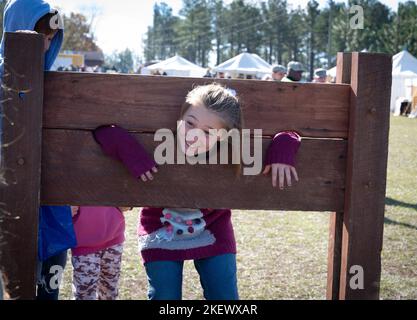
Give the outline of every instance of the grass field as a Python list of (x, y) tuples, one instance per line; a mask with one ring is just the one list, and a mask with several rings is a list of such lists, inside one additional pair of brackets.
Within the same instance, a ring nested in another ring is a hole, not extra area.
[[(245, 299), (325, 299), (327, 263), (328, 213), (307, 212), (233, 211), (233, 220), (238, 246), (238, 275), (240, 298)], [(384, 231), (384, 247), (382, 255), (381, 299), (417, 299), (417, 120), (392, 116), (391, 120), (385, 226)], [(120, 299), (146, 299), (147, 282), (145, 273), (138, 254), (135, 233), (138, 210), (126, 214), (127, 220), (126, 240), (120, 289)], [(197, 273), (191, 261), (187, 261), (185, 265), (183, 293), (184, 299), (203, 299)], [(61, 299), (71, 299), (71, 275), (72, 269), (68, 260), (63, 283)]]

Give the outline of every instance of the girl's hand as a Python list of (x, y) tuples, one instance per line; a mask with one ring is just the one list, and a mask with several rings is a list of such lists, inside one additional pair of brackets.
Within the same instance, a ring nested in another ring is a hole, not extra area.
[(71, 206), (71, 213), (73, 218), (75, 215), (77, 215), (79, 208), (79, 206)]
[(149, 180), (153, 180), (154, 179), (152, 174), (151, 172), (152, 171), (153, 173), (157, 173), (158, 171), (159, 170), (155, 167), (153, 167), (150, 171), (148, 171), (144, 174), (140, 175), (142, 176), (140, 177), (143, 182), (145, 182)]
[(264, 168), (263, 174), (268, 174), (271, 170), (272, 167), (272, 183), (273, 187), (277, 187), (277, 176), (279, 179), (279, 187), (282, 191), (284, 188), (284, 183), (285, 179), (286, 179), (288, 187), (292, 187), (291, 175), (291, 173), (294, 177), (296, 181), (299, 181), (297, 172), (295, 168), (295, 167), (289, 165), (278, 163), (274, 163), (270, 165), (266, 165), (265, 170)]

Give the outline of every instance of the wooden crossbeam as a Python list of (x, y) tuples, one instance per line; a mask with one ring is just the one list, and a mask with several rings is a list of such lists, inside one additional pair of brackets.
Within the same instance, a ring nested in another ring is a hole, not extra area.
[[(346, 140), (304, 140), (298, 155), (298, 169), (301, 181), (287, 190), (281, 191), (272, 187), (270, 176), (243, 176), (236, 178), (235, 170), (229, 165), (163, 165), (153, 181), (145, 184), (134, 179), (122, 165), (105, 156), (89, 131), (44, 129), (42, 172), (42, 203), (51, 205), (72, 204), (96, 205), (140, 206), (254, 209), (316, 210), (318, 211), (343, 210), (344, 194), (346, 153)], [(147, 148), (148, 152), (152, 155), (158, 142), (153, 142), (153, 134), (135, 134), (136, 138)], [(271, 139), (265, 139), (263, 145), (264, 152)]]
[[(154, 132), (159, 129), (166, 128), (174, 130), (186, 95), (194, 86), (214, 82), (209, 79), (199, 79), (146, 76), (47, 72), (45, 79), (44, 128), (77, 129), (93, 129), (102, 124), (116, 123), (129, 130), (140, 132)], [(307, 137), (324, 138), (347, 138), (348, 130), (348, 111), (350, 103), (350, 87), (346, 85), (313, 84), (309, 83), (304, 84), (282, 83), (250, 80), (219, 80), (214, 81), (222, 83), (236, 90), (242, 102), (245, 128), (252, 129), (262, 129), (265, 135), (272, 135), (279, 131), (292, 129)]]

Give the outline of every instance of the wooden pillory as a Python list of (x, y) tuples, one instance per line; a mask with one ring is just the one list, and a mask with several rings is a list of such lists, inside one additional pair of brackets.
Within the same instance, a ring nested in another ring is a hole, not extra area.
[[(391, 87), (391, 57), (387, 55), (363, 53), (338, 53), (337, 84), (304, 84), (233, 80), (218, 80), (236, 90), (243, 101), (245, 129), (263, 129), (265, 147), (269, 143), (272, 135), (281, 130), (295, 130), (304, 137), (298, 156), (297, 168), (301, 181), (288, 190), (280, 191), (271, 187), (270, 179), (260, 176), (235, 177), (235, 172), (225, 165), (173, 165), (161, 167), (156, 180), (145, 186), (131, 178), (123, 167), (104, 155), (92, 137), (91, 130), (102, 124), (116, 123), (128, 129), (151, 151), (157, 144), (153, 139), (153, 133), (160, 128), (174, 129), (186, 94), (194, 85), (208, 83), (210, 79), (199, 79), (57, 72), (43, 72), (43, 39), (42, 35), (6, 33), (5, 51), (3, 142), (3, 182), (0, 188), (1, 214), (1, 265), (8, 279), (8, 287), (12, 298), (34, 299), (37, 252), (38, 209), (40, 205), (87, 205), (216, 208), (321, 211), (330, 211), (327, 299), (379, 299), (381, 258), (388, 144), (390, 91)], [(352, 266), (362, 266), (364, 273), (364, 289), (356, 289), (350, 285)]]

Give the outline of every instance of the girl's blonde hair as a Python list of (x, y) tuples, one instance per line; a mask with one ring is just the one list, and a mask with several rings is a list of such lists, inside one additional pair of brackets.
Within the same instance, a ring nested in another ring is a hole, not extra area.
[(239, 100), (233, 93), (232, 90), (216, 83), (213, 83), (208, 85), (197, 86), (187, 94), (185, 103), (183, 105), (181, 111), (181, 117), (186, 113), (189, 108), (197, 103), (202, 103), (207, 109), (219, 114), (219, 115), (226, 125), (226, 130), (236, 129), (241, 130), (243, 126), (243, 120), (241, 108)]
[[(241, 133), (243, 126), (243, 117), (240, 102), (233, 90), (227, 88), (217, 83), (211, 83), (213, 84), (197, 86), (187, 94), (185, 102), (182, 107), (180, 116), (182, 118), (187, 111), (191, 106), (201, 104), (209, 110), (215, 113), (217, 113), (224, 123), (226, 127), (225, 129), (229, 131), (236, 128)], [(241, 164), (236, 167), (238, 175), (241, 171)]]

